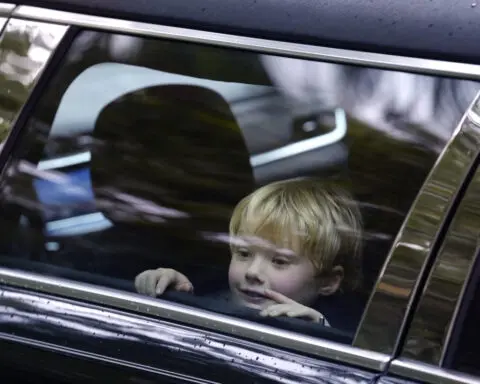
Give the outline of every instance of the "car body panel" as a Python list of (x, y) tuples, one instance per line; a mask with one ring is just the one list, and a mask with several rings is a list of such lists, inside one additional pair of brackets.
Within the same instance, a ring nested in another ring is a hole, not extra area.
[(151, 317), (145, 317), (48, 295), (43, 295), (13, 288), (2, 287), (0, 294), (0, 338), (29, 340), (33, 344), (57, 345), (87, 356), (103, 356), (108, 360), (149, 367), (178, 375), (179, 379), (183, 375), (216, 382), (228, 382), (232, 377), (243, 382), (324, 383), (369, 383), (376, 374), (366, 372), (334, 362), (329, 362), (288, 352), (283, 350), (217, 333), (171, 323)]

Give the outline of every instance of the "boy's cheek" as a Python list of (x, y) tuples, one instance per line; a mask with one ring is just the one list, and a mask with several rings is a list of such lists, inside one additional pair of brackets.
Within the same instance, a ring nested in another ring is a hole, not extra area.
[(287, 296), (289, 296), (294, 293), (303, 287), (305, 285), (297, 281), (294, 276), (280, 276), (270, 276), (269, 283), (270, 289), (274, 290)]
[(304, 275), (290, 271), (290, 273), (286, 276), (278, 276), (270, 280), (270, 285), (272, 289), (284, 295), (293, 299), (298, 296), (303, 296), (311, 291), (316, 291), (316, 282)]
[(229, 267), (228, 276), (228, 277), (230, 284), (239, 280), (240, 273), (238, 265), (234, 262), (232, 260)]

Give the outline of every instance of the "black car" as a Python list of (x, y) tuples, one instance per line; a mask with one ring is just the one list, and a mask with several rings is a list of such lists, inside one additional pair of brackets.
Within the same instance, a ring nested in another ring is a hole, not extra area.
[[(480, 54), (478, 48), (480, 7), (475, 2), (455, 0), (353, 1), (221, 1), (34, 0), (16, 4), (0, 3), (0, 139), (0, 360), (2, 383), (432, 383), (480, 383), (479, 295), (480, 179), (478, 164), (480, 149)], [(323, 300), (321, 309), (331, 326), (289, 317), (265, 317), (210, 294), (225, 289), (229, 257), (228, 222), (234, 206), (247, 194), (272, 182), (300, 177), (330, 180), (350, 190), (363, 215), (361, 284), (356, 290), (335, 294)], [(133, 281), (143, 271), (161, 266), (174, 269), (191, 277), (196, 294), (170, 291), (156, 298), (137, 293)]]

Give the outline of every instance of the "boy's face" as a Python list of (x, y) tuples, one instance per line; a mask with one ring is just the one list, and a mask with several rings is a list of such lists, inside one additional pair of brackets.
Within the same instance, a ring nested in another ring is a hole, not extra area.
[(278, 292), (303, 305), (309, 305), (321, 294), (322, 288), (321, 280), (317, 276), (313, 263), (307, 258), (285, 248), (276, 247), (272, 245), (268, 246), (266, 242), (261, 241), (256, 244), (240, 245), (233, 248), (229, 271), (229, 281), (230, 289), (235, 299), (245, 306), (256, 309), (264, 309), (276, 303), (262, 294), (266, 289)]

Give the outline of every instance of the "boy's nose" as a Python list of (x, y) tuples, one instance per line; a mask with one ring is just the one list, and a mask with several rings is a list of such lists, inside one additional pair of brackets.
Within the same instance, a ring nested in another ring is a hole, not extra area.
[(259, 258), (254, 258), (248, 267), (248, 268), (246, 272), (246, 277), (247, 281), (259, 283), (263, 283), (264, 282), (263, 273), (264, 265), (263, 261)]

